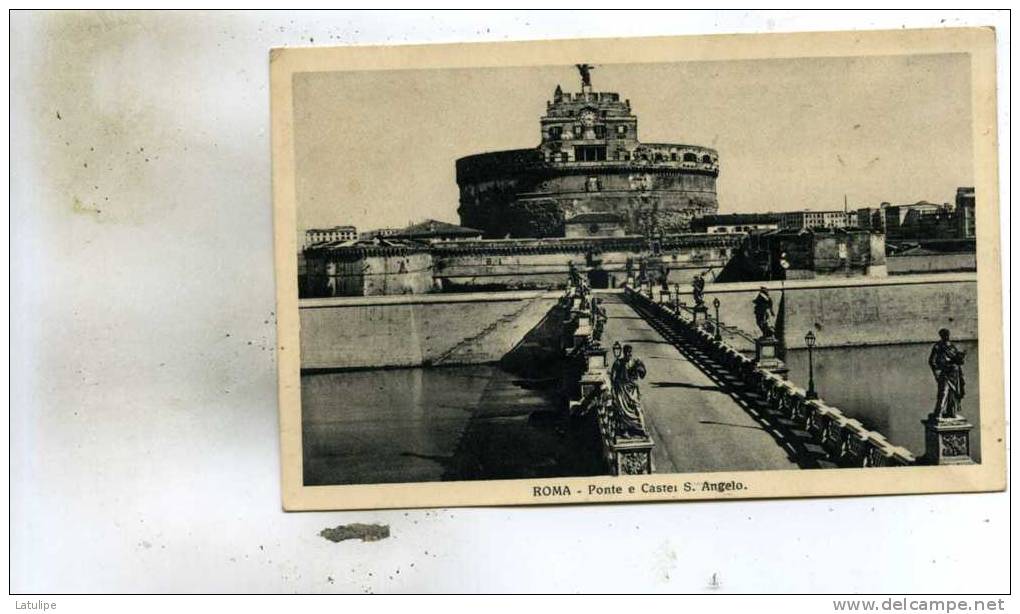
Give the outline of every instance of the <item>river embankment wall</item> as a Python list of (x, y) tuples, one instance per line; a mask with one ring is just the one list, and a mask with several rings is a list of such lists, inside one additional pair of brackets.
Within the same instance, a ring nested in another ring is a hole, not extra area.
[[(557, 302), (560, 292), (519, 291), (450, 294), (302, 299), (300, 305), (302, 370), (315, 370), (431, 366), (498, 362), (544, 319)], [(720, 317), (725, 326), (735, 326), (753, 336), (758, 334), (751, 303), (761, 285), (767, 286), (777, 308), (777, 329), (787, 350), (803, 348), (805, 333), (813, 330), (820, 348), (935, 342), (939, 328), (949, 328), (955, 340), (977, 340), (977, 284), (975, 272), (887, 277), (707, 284), (705, 297), (711, 311), (713, 298), (720, 299)], [(693, 304), (689, 289), (681, 285), (681, 300)]]
[[(720, 300), (719, 317), (725, 326), (735, 326), (756, 337), (759, 333), (753, 313), (752, 302), (760, 286), (767, 287), (777, 310), (777, 329), (787, 350), (805, 347), (804, 337), (809, 330), (814, 332), (819, 347), (867, 346), (937, 341), (939, 328), (949, 328), (955, 340), (977, 340), (977, 273), (964, 272), (877, 278), (816, 279), (811, 280), (727, 283), (708, 283), (705, 289), (705, 299), (714, 318), (713, 299)], [(692, 306), (693, 301), (689, 288), (680, 287), (681, 300)]]
[(498, 361), (511, 350), (537, 325), (556, 304), (561, 293), (540, 291), (507, 292), (302, 299), (299, 303), (302, 370), (329, 370), (474, 364)]

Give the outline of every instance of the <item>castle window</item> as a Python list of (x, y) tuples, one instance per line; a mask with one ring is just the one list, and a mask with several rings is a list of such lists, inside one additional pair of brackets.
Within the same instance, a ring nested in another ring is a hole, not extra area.
[(575, 138), (581, 138), (583, 134), (583, 129), (581, 125), (574, 125), (573, 128), (573, 133)]
[(577, 146), (574, 148), (575, 152), (575, 161), (605, 161), (607, 158), (606, 146)]
[(627, 127), (628, 126), (620, 124), (622, 125), (617, 125), (616, 130), (617, 134), (622, 137), (626, 135), (627, 133)]
[(708, 164), (712, 164), (712, 160), (711, 156), (706, 154), (702, 156), (702, 163)]
[(671, 160), (673, 161), (677, 161), (678, 157), (678, 154), (675, 152), (671, 152)]
[(594, 126), (594, 130), (595, 138), (600, 139), (604, 139), (606, 135), (605, 132), (605, 126), (597, 125), (599, 126)]
[(655, 161), (660, 162), (664, 160), (664, 158), (662, 154), (660, 153), (656, 153), (655, 156)]
[(691, 153), (685, 153), (683, 156), (683, 161), (686, 162), (697, 162), (697, 157), (695, 154)]
[(549, 128), (549, 138), (553, 140), (559, 140), (562, 135), (562, 126), (553, 126)]

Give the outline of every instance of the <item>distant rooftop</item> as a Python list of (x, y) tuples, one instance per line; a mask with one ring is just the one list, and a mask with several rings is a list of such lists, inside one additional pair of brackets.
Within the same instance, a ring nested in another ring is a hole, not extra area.
[(356, 227), (349, 225), (343, 225), (327, 228), (311, 228), (306, 230), (305, 233), (320, 232), (332, 232), (341, 231), (356, 232)]
[(450, 223), (432, 219), (428, 219), (417, 224), (413, 224), (394, 233), (394, 236), (413, 239), (424, 238), (460, 236), (461, 237), (471, 237), (483, 235), (483, 231)]
[(850, 213), (851, 210), (844, 211), (843, 209), (828, 209), (824, 210), (806, 209), (800, 209), (798, 210), (784, 211), (776, 215), (787, 214), (814, 213), (820, 214), (831, 213)]
[(320, 242), (311, 246), (306, 250), (306, 254), (317, 254), (328, 253), (346, 260), (368, 256), (379, 256), (404, 255), (429, 251), (427, 245), (409, 240), (377, 237), (372, 239)]
[(896, 204), (885, 202), (881, 203), (881, 206), (886, 207), (916, 208), (929, 207), (944, 207), (949, 203), (938, 204), (929, 202), (925, 200), (921, 200), (914, 203)]

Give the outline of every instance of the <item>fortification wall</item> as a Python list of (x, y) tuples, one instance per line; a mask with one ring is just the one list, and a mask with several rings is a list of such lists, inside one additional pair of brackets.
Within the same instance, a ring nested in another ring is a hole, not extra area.
[(962, 340), (977, 340), (977, 279), (963, 280), (947, 275), (948, 279), (908, 280), (915, 283), (878, 283), (856, 286), (827, 286), (790, 292), (784, 315), (784, 337), (788, 348), (804, 348), (804, 335), (812, 329), (819, 338), (830, 337), (823, 347), (843, 345), (875, 345), (937, 341), (939, 328), (949, 328), (955, 338)]
[[(625, 280), (628, 260), (636, 275), (638, 258), (646, 252), (645, 241), (639, 237), (622, 237), (614, 241), (582, 239), (554, 244), (542, 242), (517, 242), (518, 248), (490, 246), (481, 246), (477, 249), (446, 245), (434, 252), (435, 277), (445, 289), (482, 289), (495, 288), (528, 289), (549, 289), (562, 287), (566, 281), (571, 263), (583, 274), (590, 273), (592, 284), (597, 287), (620, 287)], [(677, 239), (677, 245), (665, 245), (654, 266), (664, 265), (667, 269), (669, 282), (688, 285), (695, 272), (708, 272), (709, 276), (725, 267), (741, 238), (734, 236), (716, 237), (698, 236), (687, 240)]]
[(942, 253), (910, 255), (886, 256), (888, 274), (895, 275), (913, 273), (931, 273), (949, 271), (968, 271), (977, 269), (976, 253), (972, 252), (963, 253)]
[[(558, 292), (526, 291), (382, 297), (344, 297), (300, 300), (302, 369), (344, 369), (480, 363), (498, 361), (532, 330), (556, 304)], [(956, 340), (977, 339), (976, 275), (971, 272), (877, 279), (813, 280), (787, 283), (781, 324), (785, 345), (791, 349), (804, 347), (803, 337), (809, 329), (815, 331), (819, 347), (934, 342), (940, 327), (950, 328)], [(708, 284), (705, 295), (709, 305), (716, 296), (721, 300), (720, 316), (725, 325), (734, 325), (749, 333), (757, 334), (751, 304), (759, 284)], [(779, 283), (766, 283), (778, 307), (782, 293)], [(683, 299), (692, 304), (688, 286), (683, 287)]]
[[(657, 224), (666, 232), (687, 231), (692, 217), (717, 213), (716, 179), (718, 175), (718, 160), (713, 150), (692, 146), (659, 144), (652, 148), (639, 146), (646, 159), (587, 162), (547, 162), (534, 150), (517, 150), (475, 155), (457, 160), (457, 181), (460, 188), (459, 212), (462, 225), (482, 229), (486, 238), (563, 236), (563, 220), (576, 214), (588, 212), (612, 212), (624, 216), (630, 233), (640, 233), (646, 221), (641, 217), (653, 210), (657, 212)], [(592, 189), (589, 179), (595, 177), (597, 189)], [(684, 155), (696, 157), (696, 161), (684, 161)]]
[(299, 302), (302, 369), (347, 369), (483, 363), (501, 360), (555, 305), (559, 294), (542, 292), (505, 292), (439, 295), (304, 299)]

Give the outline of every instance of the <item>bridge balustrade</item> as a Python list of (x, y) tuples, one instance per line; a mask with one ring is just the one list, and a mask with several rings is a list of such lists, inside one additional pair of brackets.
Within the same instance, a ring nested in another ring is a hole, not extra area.
[(568, 399), (568, 412), (573, 419), (592, 420), (598, 433), (601, 457), (607, 472), (613, 475), (648, 474), (653, 472), (652, 453), (654, 443), (650, 437), (621, 437), (622, 430), (617, 407), (613, 399), (605, 348), (601, 344), (599, 332), (604, 325), (603, 317), (593, 308), (590, 292), (585, 286), (577, 287), (570, 284), (560, 303), (569, 313), (564, 323), (563, 350), (568, 360), (565, 385)]
[[(630, 300), (663, 317), (673, 331), (687, 342), (696, 347), (741, 380), (747, 389), (761, 397), (775, 414), (792, 422), (799, 429), (809, 434), (835, 464), (847, 467), (881, 467), (914, 465), (919, 461), (908, 449), (891, 444), (882, 433), (869, 430), (857, 420), (846, 416), (840, 409), (826, 404), (822, 399), (809, 399), (806, 391), (773, 372), (758, 366), (754, 359), (745, 355), (686, 317), (684, 307), (658, 300), (645, 287), (637, 290), (629, 286), (624, 290)], [(722, 326), (719, 321), (713, 326)]]

